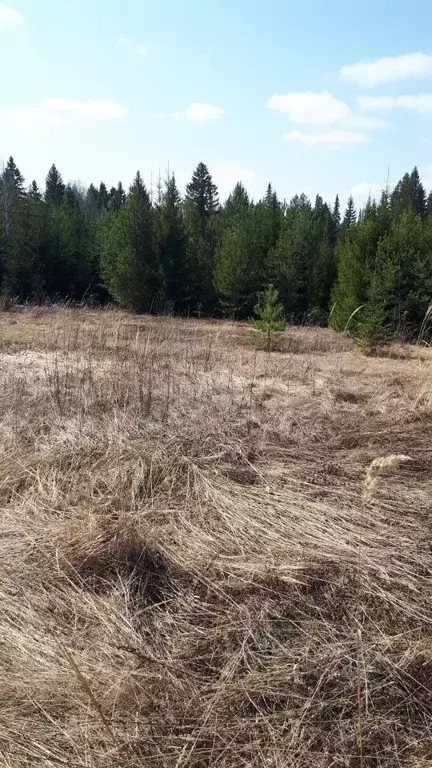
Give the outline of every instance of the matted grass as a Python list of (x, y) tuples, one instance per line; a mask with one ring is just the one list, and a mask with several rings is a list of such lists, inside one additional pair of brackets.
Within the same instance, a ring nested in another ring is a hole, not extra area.
[(0, 315), (0, 765), (10, 768), (29, 766), (220, 768), (368, 766), (426, 768), (432, 761), (432, 560), (431, 556), (432, 424), (432, 352), (422, 348), (394, 347), (386, 357), (364, 358), (345, 337), (324, 329), (287, 328), (277, 352), (256, 351), (250, 344), (250, 328), (240, 324), (133, 316), (119, 311), (25, 309)]

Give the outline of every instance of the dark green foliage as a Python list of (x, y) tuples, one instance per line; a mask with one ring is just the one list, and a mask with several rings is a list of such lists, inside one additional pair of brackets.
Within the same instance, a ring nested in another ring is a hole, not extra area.
[(42, 193), (41, 193), (35, 180), (33, 180), (32, 183), (29, 188), (27, 194), (30, 199), (38, 201), (42, 200)]
[(65, 191), (65, 186), (62, 177), (54, 163), (48, 173), (46, 178), (45, 197), (46, 203), (53, 206), (58, 206), (62, 204)]
[(97, 264), (96, 231), (94, 223), (89, 215), (82, 211), (77, 197), (71, 188), (67, 188), (61, 205), (50, 206), (49, 215), (49, 243), (45, 266), (45, 286), (49, 295), (56, 295), (62, 298), (70, 298), (82, 300), (84, 296), (92, 293), (97, 286), (98, 281), (97, 272)]
[(11, 156), (0, 172), (0, 282), (2, 291), (26, 300), (59, 298), (112, 300), (140, 311), (170, 310), (179, 313), (208, 314), (224, 313), (237, 318), (251, 316), (258, 295), (271, 283), (279, 296), (285, 314), (295, 322), (331, 323), (336, 329), (349, 331), (365, 349), (373, 349), (392, 336), (415, 337), (432, 299), (432, 193), (427, 196), (416, 167), (400, 179), (392, 193), (385, 186), (379, 201), (369, 199), (357, 214), (352, 196), (341, 221), (339, 195), (330, 207), (318, 194), (313, 205), (303, 193), (281, 204), (271, 183), (258, 203), (251, 200), (243, 184), (237, 183), (224, 205), (219, 205), (218, 190), (206, 165), (199, 163), (182, 199), (173, 175), (158, 183), (155, 206), (138, 171), (127, 196), (121, 182), (109, 190), (104, 182), (85, 188), (79, 181), (65, 185), (55, 164), (49, 170), (43, 197), (35, 181), (26, 189), (23, 175)]
[(270, 283), (260, 296), (254, 311), (256, 316), (252, 321), (254, 329), (266, 335), (266, 341), (268, 352), (271, 348), (272, 334), (277, 331), (281, 331), (285, 329), (286, 323), (283, 306), (279, 301), (279, 295), (277, 290)]
[(210, 173), (206, 165), (200, 162), (193, 174), (191, 182), (186, 186), (186, 202), (192, 204), (199, 217), (204, 220), (217, 210), (218, 206), (218, 194), (216, 185), (214, 184)]
[(349, 230), (356, 226), (357, 216), (354, 201), (351, 195), (348, 200), (347, 206), (342, 223), (341, 228), (344, 233)]
[(246, 192), (241, 184), (237, 184), (233, 193), (227, 201), (226, 209), (223, 215), (224, 219), (220, 240), (215, 259), (214, 283), (223, 311), (231, 316), (244, 317), (249, 316), (255, 304), (257, 295), (266, 283), (268, 274), (268, 256), (272, 243), (272, 211), (263, 201), (255, 206), (250, 203)]
[(156, 207), (154, 229), (154, 242), (156, 258), (162, 267), (164, 276), (164, 290), (166, 303), (175, 311), (184, 311), (188, 306), (190, 298), (190, 281), (187, 246), (185, 227), (181, 206), (181, 197), (176, 184), (175, 177), (172, 176), (166, 180), (163, 192), (161, 192), (160, 199)]
[(42, 296), (44, 285), (44, 271), (46, 255), (49, 241), (48, 214), (47, 206), (33, 194), (21, 200), (15, 212), (4, 255), (3, 270), (3, 288), (4, 292), (21, 300), (36, 299)]
[(153, 227), (154, 223), (154, 214), (148, 193), (138, 172), (131, 187), (127, 200), (118, 213), (108, 212), (102, 217), (101, 230), (101, 271), (105, 286), (113, 298), (121, 304), (140, 311), (155, 311), (161, 307), (163, 296), (163, 274), (158, 252), (154, 245)]
[(210, 315), (214, 310), (217, 302), (212, 279), (213, 275), (215, 254), (217, 243), (217, 214), (219, 206), (217, 188), (207, 167), (203, 163), (199, 163), (192, 177), (191, 182), (187, 185), (184, 207), (188, 254), (189, 293), (188, 308), (193, 312), (202, 311)]

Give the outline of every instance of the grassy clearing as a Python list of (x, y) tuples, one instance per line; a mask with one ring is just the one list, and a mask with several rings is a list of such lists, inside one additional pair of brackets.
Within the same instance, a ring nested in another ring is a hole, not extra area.
[(297, 768), (341, 766), (427, 768), (432, 755), (432, 624), (431, 523), (432, 351), (394, 347), (386, 358), (364, 358), (347, 339), (324, 329), (287, 329), (276, 353), (253, 350), (246, 325), (138, 317), (115, 311), (28, 310), (0, 315), (0, 507), (0, 762), (7, 768), (62, 765), (83, 768), (290, 766)]

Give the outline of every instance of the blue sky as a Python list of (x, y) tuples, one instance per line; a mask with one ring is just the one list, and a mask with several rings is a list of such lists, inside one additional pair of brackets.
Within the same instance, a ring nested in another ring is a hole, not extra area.
[(338, 191), (345, 200), (353, 190), (359, 205), (370, 189), (376, 194), (388, 175), (393, 182), (417, 163), (427, 186), (432, 187), (432, 7), (427, 0), (411, 4), (397, 0), (364, 0), (360, 3), (316, 0), (221, 0), (209, 3), (202, 0), (25, 0), (0, 1), (0, 159), (13, 155), (28, 181), (35, 177), (40, 184), (54, 161), (66, 180), (128, 184), (138, 167), (147, 181), (170, 166), (183, 188), (199, 160), (208, 164), (224, 197), (239, 178), (257, 199), (271, 180), (282, 198), (303, 191), (313, 197), (318, 192), (330, 201)]

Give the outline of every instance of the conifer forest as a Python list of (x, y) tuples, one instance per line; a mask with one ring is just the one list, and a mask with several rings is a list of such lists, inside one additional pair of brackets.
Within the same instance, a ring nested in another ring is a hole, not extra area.
[(289, 323), (331, 325), (338, 330), (347, 330), (359, 339), (414, 338), (420, 331), (432, 297), (432, 193), (428, 195), (415, 168), (391, 188), (384, 186), (379, 200), (369, 199), (362, 209), (357, 211), (353, 199), (325, 201), (318, 195), (312, 202), (302, 193), (288, 201), (280, 199), (270, 183), (261, 200), (253, 201), (239, 182), (224, 203), (206, 165), (199, 162), (183, 197), (172, 173), (149, 191), (139, 171), (128, 189), (119, 186), (67, 184), (54, 164), (48, 172), (44, 190), (34, 181), (28, 186), (12, 156), (0, 172), (0, 274), (2, 295), (23, 302), (75, 301), (101, 304), (113, 302), (140, 312), (223, 317), (243, 319), (251, 317), (259, 294), (271, 283), (277, 291)]

